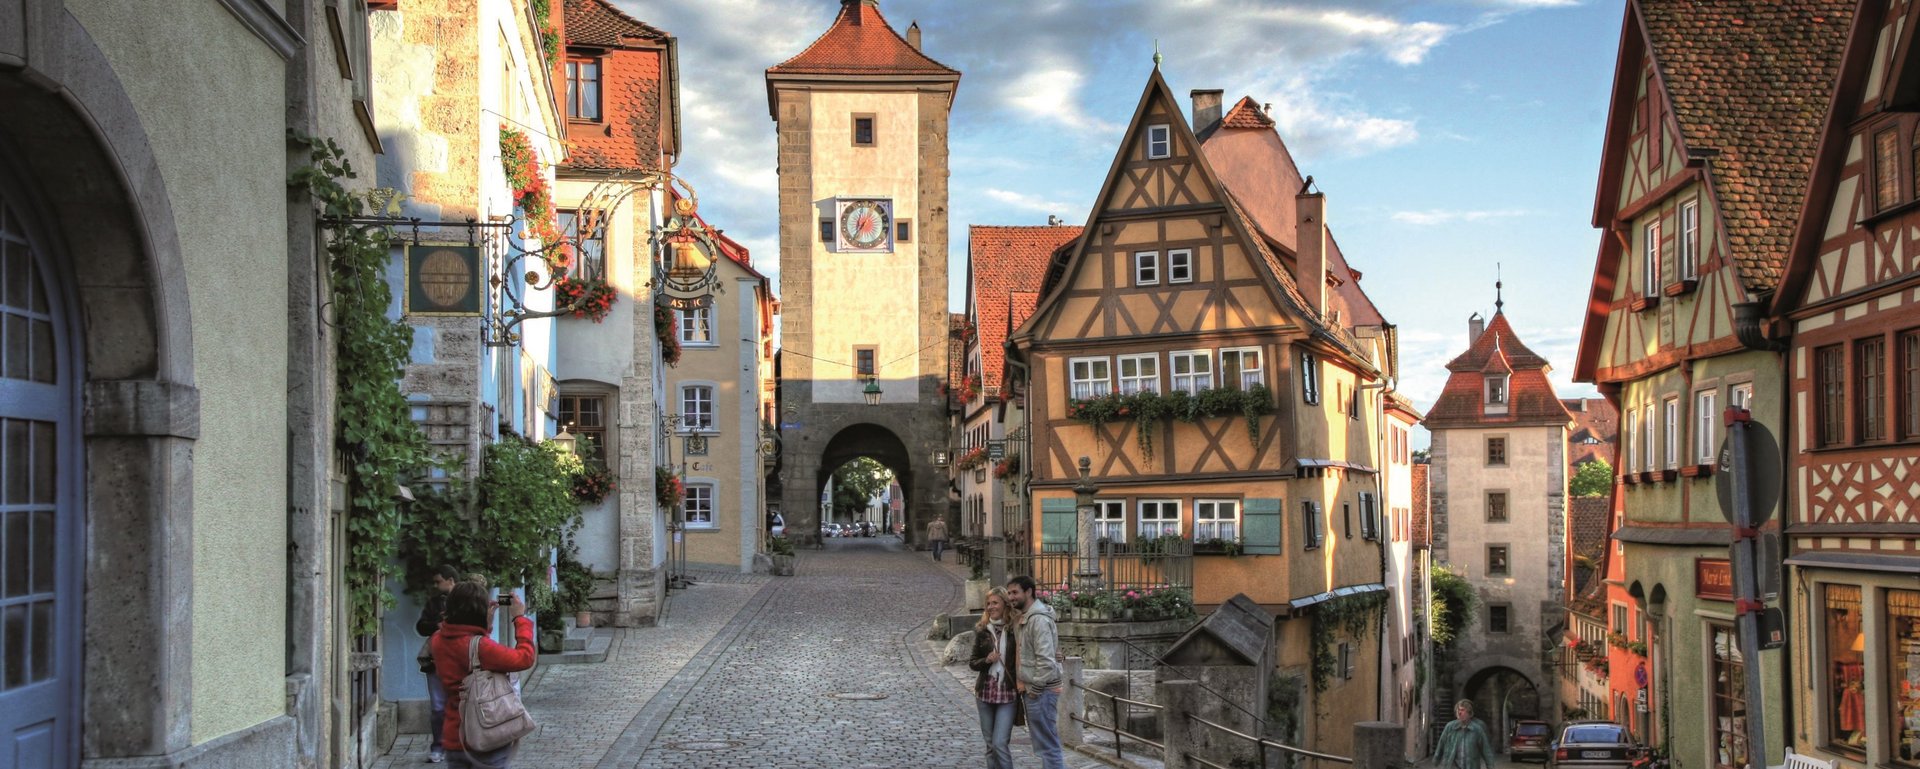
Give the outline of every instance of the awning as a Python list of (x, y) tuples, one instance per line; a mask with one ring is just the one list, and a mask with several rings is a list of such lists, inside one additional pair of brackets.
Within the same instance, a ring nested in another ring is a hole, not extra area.
[(1725, 547), (1732, 545), (1732, 529), (1730, 525), (1707, 528), (1682, 528), (1625, 525), (1618, 528), (1612, 535), (1612, 539), (1629, 543), (1695, 546), (1716, 546)]
[(1333, 590), (1289, 601), (1290, 608), (1295, 611), (1323, 602), (1348, 596), (1385, 591), (1386, 587), (1378, 582), (1372, 584), (1349, 586), (1337, 588)]
[(1783, 562), (1787, 565), (1855, 570), (1920, 574), (1920, 557), (1844, 552), (1807, 552), (1790, 557)]
[(1377, 473), (1377, 469), (1367, 466), (1339, 460), (1300, 457), (1296, 459), (1296, 467), (1301, 468), (1337, 468), (1355, 472), (1368, 473)]

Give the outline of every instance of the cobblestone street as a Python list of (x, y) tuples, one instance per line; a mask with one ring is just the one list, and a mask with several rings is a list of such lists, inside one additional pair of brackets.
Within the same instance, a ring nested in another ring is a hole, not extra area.
[[(530, 677), (524, 699), (543, 728), (524, 742), (514, 766), (543, 769), (611, 769), (705, 767), (883, 767), (899, 769), (984, 766), (971, 694), (955, 676), (934, 667), (924, 635), (933, 615), (959, 603), (959, 578), (889, 538), (829, 540), (828, 550), (800, 552), (795, 577), (703, 582), (673, 596), (667, 619), (658, 627), (625, 631), (605, 663), (546, 666)], [(426, 760), (426, 735), (404, 735), (374, 769), (417, 766)], [(1021, 766), (1039, 766), (1026, 744), (1025, 729), (1016, 729), (1016, 759)], [(1094, 768), (1102, 764), (1068, 752), (1069, 766)], [(878, 699), (854, 699), (845, 695), (885, 695)]]

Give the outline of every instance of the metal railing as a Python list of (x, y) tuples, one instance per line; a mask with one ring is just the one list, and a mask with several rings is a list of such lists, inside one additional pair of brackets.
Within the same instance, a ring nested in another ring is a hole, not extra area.
[[(1352, 758), (1317, 752), (1291, 746), (1250, 735), (1206, 719), (1188, 712), (1187, 718), (1212, 729), (1243, 740), (1254, 743), (1259, 755), (1259, 765), (1263, 767), (1267, 766), (1268, 748), (1275, 749), (1290, 754), (1342, 764), (1350, 765), (1354, 763)], [(1201, 764), (1212, 769), (1233, 769), (1231, 767), (1189, 754), (1188, 761)]]
[(1123, 756), (1123, 736), (1154, 748), (1164, 750), (1164, 743), (1151, 740), (1123, 730), (1119, 726), (1122, 704), (1146, 708), (1157, 711), (1163, 709), (1161, 705), (1124, 698), (1117, 695), (1088, 688), (1076, 680), (1068, 683), (1084, 693), (1093, 693), (1109, 698), (1113, 703), (1113, 724), (1101, 724), (1084, 718), (1084, 713), (1076, 714), (1070, 713), (1069, 717), (1086, 726), (1110, 732), (1114, 735), (1114, 747), (1116, 759)]
[[(1189, 544), (1177, 545), (1164, 550), (1138, 551), (1122, 543), (1102, 545), (1102, 550), (1094, 559), (1100, 574), (1100, 590), (1118, 600), (1129, 591), (1144, 591), (1150, 589), (1181, 589), (1191, 591), (1193, 584), (1193, 558)], [(1006, 575), (1026, 575), (1032, 577), (1041, 590), (1074, 589), (1074, 576), (1081, 568), (1082, 560), (1076, 552), (1041, 552), (1037, 553), (1011, 553), (1000, 557)], [(1074, 617), (1076, 621), (1119, 621), (1125, 616), (1104, 616), (1090, 613)]]

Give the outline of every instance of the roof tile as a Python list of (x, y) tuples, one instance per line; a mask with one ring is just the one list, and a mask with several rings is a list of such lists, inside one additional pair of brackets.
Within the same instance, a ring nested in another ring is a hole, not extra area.
[(891, 28), (880, 11), (876, 0), (842, 0), (842, 8), (831, 27), (805, 50), (784, 62), (768, 69), (768, 74), (837, 74), (854, 75), (877, 74), (929, 74), (958, 76), (958, 72), (932, 59), (913, 47)]
[[(1497, 311), (1489, 325), (1467, 350), (1448, 364), (1450, 374), (1442, 393), (1427, 413), (1423, 424), (1430, 429), (1498, 424), (1564, 424), (1571, 420), (1566, 408), (1557, 397), (1547, 376), (1548, 362), (1521, 344), (1503, 313)], [(1484, 374), (1495, 360), (1502, 360), (1511, 371), (1508, 384), (1508, 413), (1489, 415), (1484, 410)]]
[[(1005, 339), (1017, 322), (1013, 317), (1019, 304), (1014, 295), (1023, 293), (1036, 296), (1055, 252), (1079, 236), (1083, 228), (1077, 225), (1005, 226), (974, 225), (969, 227), (969, 256), (972, 272), (972, 295), (982, 362), (982, 390), (989, 396), (996, 396), (1002, 383)], [(1030, 315), (1033, 306), (1029, 303), (1024, 309)]]
[(567, 42), (572, 45), (607, 47), (627, 47), (638, 41), (665, 41), (669, 36), (666, 32), (638, 20), (620, 11), (605, 0), (565, 0), (563, 9)]

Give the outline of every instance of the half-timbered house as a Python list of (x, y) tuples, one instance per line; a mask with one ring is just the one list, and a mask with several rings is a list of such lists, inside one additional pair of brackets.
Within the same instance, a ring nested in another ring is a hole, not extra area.
[[(1785, 424), (1781, 357), (1757, 331), (1764, 302), (1777, 285), (1851, 12), (1850, 1), (1812, 0), (1759, 4), (1729, 0), (1629, 0), (1622, 27), (1593, 219), (1602, 236), (1579, 353), (1575, 380), (1596, 383), (1621, 413), (1618, 503), (1619, 580), (1631, 604), (1610, 606), (1614, 718), (1685, 766), (1738, 767), (1747, 764), (1744, 664), (1764, 666), (1764, 702), (1782, 703), (1779, 650), (1745, 661), (1733, 639), (1734, 604), (1723, 584), (1732, 532), (1718, 509), (1712, 469), (1728, 406), (1750, 409), (1754, 420), (1778, 436)], [(1763, 715), (1767, 735), (1781, 735), (1782, 715), (1776, 707)]]
[[(1791, 332), (1786, 381), (1792, 424), (1781, 436), (1787, 462), (1785, 532), (1792, 686), (1793, 750), (1848, 767), (1920, 765), (1920, 551), (1920, 303), (1920, 228), (1920, 194), (1916, 194), (1916, 172), (1920, 170), (1920, 53), (1914, 37), (1920, 2), (1863, 0), (1855, 14), (1788, 261), (1774, 304), (1775, 332)], [(1825, 19), (1826, 34), (1837, 36), (1848, 20), (1843, 12)]]
[[(1377, 452), (1382, 379), (1392, 329), (1379, 322), (1357, 326), (1358, 307), (1338, 291), (1359, 278), (1351, 269), (1334, 270), (1323, 195), (1298, 184), (1271, 192), (1287, 213), (1267, 229), (1257, 225), (1239, 191), (1228, 186), (1157, 71), (1151, 75), (1080, 238), (1048, 268), (1037, 307), (1010, 337), (1018, 369), (1026, 379), (1033, 499), (1041, 551), (1076, 547), (1074, 491), (1080, 458), (1090, 458), (1096, 499), (1096, 533), (1108, 548), (1152, 549), (1170, 541), (1192, 546), (1194, 599), (1204, 610), (1242, 592), (1278, 616), (1276, 658), (1283, 677), (1293, 676), (1306, 706), (1287, 739), (1338, 753), (1350, 744), (1350, 723), (1377, 717), (1378, 627), (1353, 635), (1339, 618), (1384, 597)], [(1223, 131), (1217, 96), (1194, 116), (1204, 135)], [(1266, 131), (1280, 147), (1269, 121), (1246, 131)], [(1269, 235), (1284, 229), (1290, 249)], [(1280, 172), (1271, 164), (1249, 176)]]

